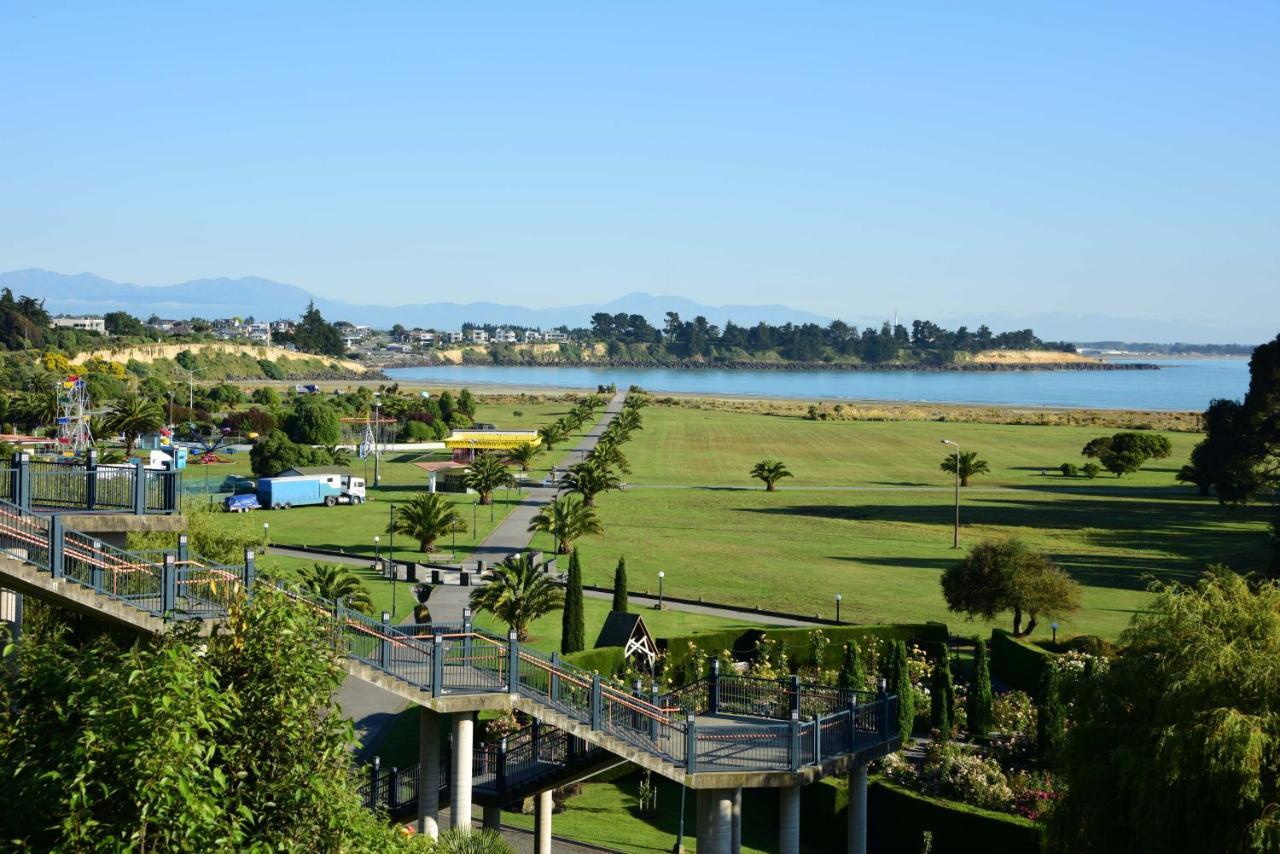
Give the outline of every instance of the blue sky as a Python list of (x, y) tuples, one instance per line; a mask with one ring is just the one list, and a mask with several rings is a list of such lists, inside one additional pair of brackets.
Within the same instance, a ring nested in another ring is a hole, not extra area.
[(958, 311), (1082, 311), (1150, 318), (1280, 317), (1280, 4), (1267, 3), (664, 3), (308, 4), (55, 4), (0, 1), (0, 270), (34, 266), (155, 285), (205, 276), (262, 275), (357, 303), (489, 299), (539, 305), (603, 301), (633, 290), (679, 294), (710, 302), (781, 302), (831, 315), (942, 315)]

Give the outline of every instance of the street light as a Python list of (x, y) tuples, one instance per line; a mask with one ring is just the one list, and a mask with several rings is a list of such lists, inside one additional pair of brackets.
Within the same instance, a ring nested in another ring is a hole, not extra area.
[(1058, 621), (1051, 622), (1051, 627), (1053, 634), (1053, 642), (1056, 646), (1056, 633), (1059, 627)]
[(374, 566), (380, 571), (382, 570), (379, 553), (380, 536), (374, 535), (375, 553), (375, 557)]
[(960, 448), (957, 442), (944, 439), (940, 442), (945, 445), (949, 445), (955, 447), (955, 516), (953, 536), (953, 548), (959, 548), (960, 503), (960, 485), (961, 481), (960, 472)]
[(268, 521), (263, 523), (264, 539), (264, 547), (269, 545), (269, 525)]
[(395, 503), (389, 503), (389, 536), (388, 559), (390, 567), (392, 585), (392, 614), (394, 615), (396, 611), (396, 596), (398, 575), (394, 561), (394, 541), (395, 525), (394, 521)]
[(380, 418), (380, 392), (374, 392), (374, 419), (375, 425), (374, 448), (375, 465), (374, 468), (374, 479), (373, 486), (377, 487), (380, 486), (380, 442), (382, 435), (382, 426)]
[(840, 623), (840, 611), (842, 596), (839, 592), (835, 596), (836, 623)]
[(663, 608), (663, 583), (665, 576), (665, 572), (660, 570), (658, 574), (659, 586), (659, 590), (657, 610), (661, 611)]

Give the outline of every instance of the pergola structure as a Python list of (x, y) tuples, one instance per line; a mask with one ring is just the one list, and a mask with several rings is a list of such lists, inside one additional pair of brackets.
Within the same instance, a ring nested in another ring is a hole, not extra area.
[(541, 438), (536, 431), (455, 430), (444, 441), (446, 448), (450, 450), (453, 460), (460, 463), (471, 462), (477, 453), (492, 452), (504, 453), (512, 451), (526, 443), (536, 447), (541, 444)]

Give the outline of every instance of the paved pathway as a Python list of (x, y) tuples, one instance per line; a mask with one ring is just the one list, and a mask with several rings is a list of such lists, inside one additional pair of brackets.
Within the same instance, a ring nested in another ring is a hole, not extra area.
[[(365, 747), (357, 753), (362, 760), (372, 759), (385, 728), (407, 705), (399, 698), (363, 680), (348, 677), (334, 697), (344, 713), (351, 717)], [(547, 487), (533, 487), (528, 490), (520, 504), (512, 509), (470, 556), (469, 562), (473, 568), (477, 559), (489, 566), (525, 549), (533, 536), (528, 530), (529, 523), (540, 509), (555, 498), (557, 490)], [(463, 611), (473, 588), (460, 586), (454, 577), (447, 583), (434, 586), (428, 602), (433, 622), (457, 624), (462, 622)], [(620, 392), (610, 400), (598, 422), (571, 451), (581, 457), (594, 448), (605, 428), (621, 410), (626, 394)], [(359, 565), (368, 564), (368, 558), (329, 558), (325, 561)], [(274, 552), (281, 555), (310, 556), (283, 548), (274, 548)], [(411, 614), (404, 622), (412, 622)]]

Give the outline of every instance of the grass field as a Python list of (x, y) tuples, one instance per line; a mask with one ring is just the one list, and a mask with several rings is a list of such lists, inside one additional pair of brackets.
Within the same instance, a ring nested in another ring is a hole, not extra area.
[[(656, 590), (658, 570), (666, 571), (665, 590), (674, 595), (832, 616), (836, 592), (843, 594), (842, 618), (862, 622), (946, 620), (958, 631), (986, 632), (987, 624), (968, 625), (945, 609), (938, 582), (941, 571), (958, 558), (952, 547), (953, 480), (939, 469), (946, 437), (988, 460), (993, 471), (962, 491), (962, 546), (986, 537), (1016, 536), (1045, 551), (1085, 585), (1082, 611), (1062, 621), (1062, 632), (1116, 636), (1146, 600), (1149, 580), (1191, 578), (1209, 563), (1225, 563), (1239, 569), (1261, 568), (1267, 556), (1265, 529), (1270, 507), (1227, 509), (1172, 480), (1198, 436), (1170, 432), (1173, 455), (1130, 477), (1064, 478), (1055, 469), (1062, 461), (1084, 462), (1078, 451), (1098, 428), (909, 422), (830, 422), (655, 406), (644, 410), (644, 427), (626, 448), (633, 467), (629, 489), (599, 499), (605, 535), (581, 541), (586, 582), (608, 585), (619, 553), (627, 556), (631, 589)], [(767, 493), (746, 475), (752, 464), (768, 455), (784, 460), (795, 476), (781, 482), (779, 492)]]

